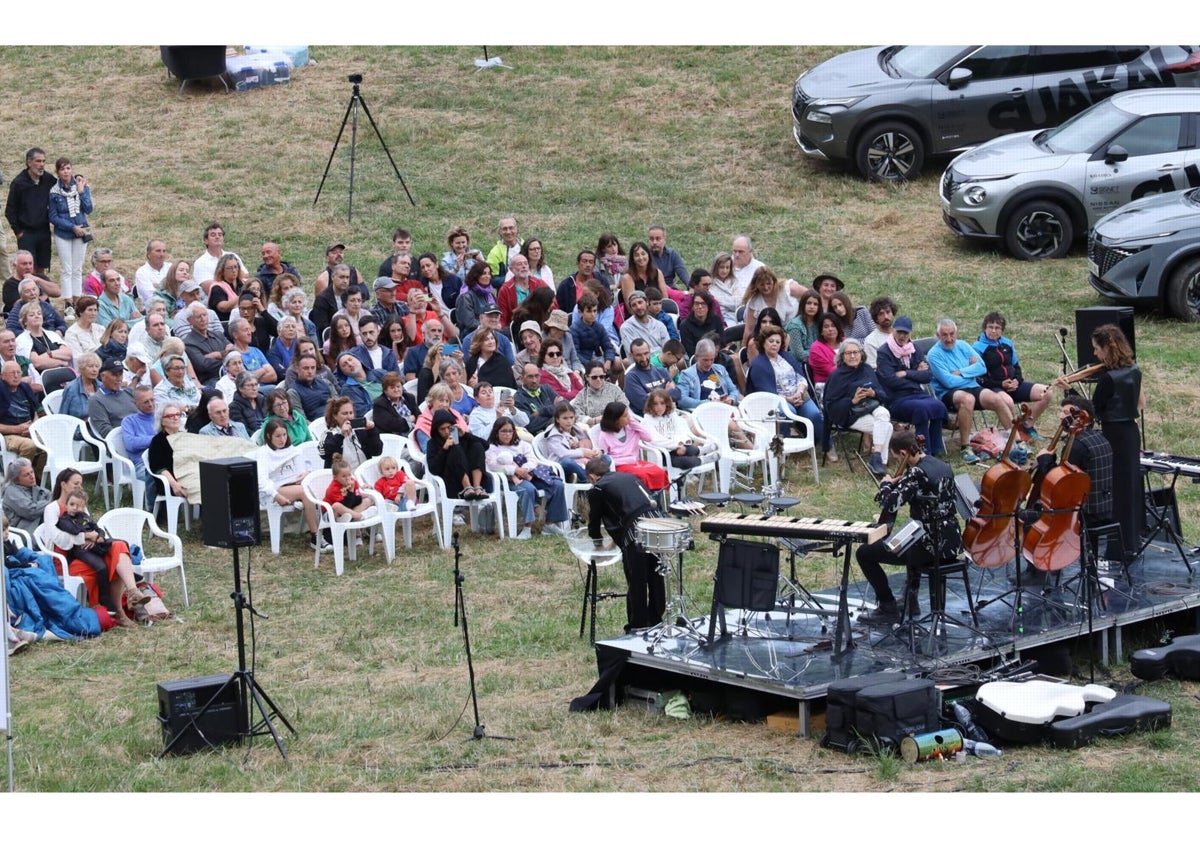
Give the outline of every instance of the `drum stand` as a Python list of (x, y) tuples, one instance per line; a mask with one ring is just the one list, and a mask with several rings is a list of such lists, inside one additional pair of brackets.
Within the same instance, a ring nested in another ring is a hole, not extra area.
[(647, 652), (652, 653), (664, 639), (689, 639), (699, 644), (706, 639), (693, 623), (703, 620), (691, 620), (687, 614), (682, 573), (684, 550), (681, 548), (673, 552), (649, 552), (659, 560), (659, 572), (666, 580), (673, 575), (676, 579), (675, 591), (669, 596), (663, 621), (644, 632), (643, 638), (647, 643)]

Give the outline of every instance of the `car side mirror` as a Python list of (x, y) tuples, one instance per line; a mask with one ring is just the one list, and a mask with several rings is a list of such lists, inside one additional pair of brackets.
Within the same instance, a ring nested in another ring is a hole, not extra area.
[(1109, 164), (1117, 163), (1126, 161), (1129, 156), (1128, 151), (1123, 147), (1117, 144), (1108, 147), (1105, 156), (1105, 162)]
[(970, 80), (973, 76), (973, 72), (970, 69), (959, 67), (951, 69), (948, 80), (948, 87), (952, 90), (964, 87)]

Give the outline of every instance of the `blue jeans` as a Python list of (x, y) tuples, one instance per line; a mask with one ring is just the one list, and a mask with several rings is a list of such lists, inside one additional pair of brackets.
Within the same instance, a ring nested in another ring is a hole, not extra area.
[(826, 450), (829, 446), (825, 436), (823, 417), (820, 409), (812, 398), (808, 398), (799, 406), (791, 406), (794, 412), (813, 423), (814, 441), (820, 441)]
[(567, 457), (562, 459), (558, 462), (562, 468), (568, 480), (575, 479), (580, 483), (585, 484), (588, 482), (586, 471), (575, 459)]
[(522, 524), (531, 524), (535, 518), (535, 507), (539, 490), (544, 491), (546, 495), (546, 523), (559, 523), (567, 520), (569, 515), (566, 507), (564, 486), (562, 481), (556, 478), (549, 483), (537, 478), (509, 485), (517, 494), (520, 507)]
[(148, 469), (142, 461), (138, 460), (135, 464), (135, 471), (138, 478), (143, 482), (145, 487), (144, 506), (145, 510), (153, 513), (158, 494), (158, 482), (150, 473)]

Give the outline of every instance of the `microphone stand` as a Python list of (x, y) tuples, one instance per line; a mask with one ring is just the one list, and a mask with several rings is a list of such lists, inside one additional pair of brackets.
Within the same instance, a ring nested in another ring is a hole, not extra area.
[(460, 559), (461, 555), (458, 534), (454, 532), (452, 538), (452, 546), (454, 550), (455, 611), (454, 622), (456, 627), (461, 623), (469, 675), (470, 695), (474, 716), (474, 729), (468, 740), (480, 741), (485, 738), (515, 741), (513, 737), (486, 734), (484, 725), (480, 721), (476, 683), (471, 650), (463, 584), (465, 580), (460, 568)]
[(1070, 373), (1074, 368), (1070, 363), (1069, 355), (1064, 340), (1068, 333), (1067, 327), (1060, 327), (1058, 334), (1055, 338), (1060, 349), (1061, 355), (1060, 359), (1062, 370), (1064, 376)]

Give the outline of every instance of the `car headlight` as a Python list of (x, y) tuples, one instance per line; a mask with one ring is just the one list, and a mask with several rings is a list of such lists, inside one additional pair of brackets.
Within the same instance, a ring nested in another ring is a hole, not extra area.
[(845, 110), (863, 101), (865, 96), (830, 99), (816, 99), (809, 103), (809, 108), (806, 119), (812, 122), (822, 124), (830, 124), (835, 114)]
[(966, 204), (976, 206), (982, 205), (986, 201), (987, 195), (986, 188), (980, 185), (972, 185), (962, 192), (962, 199)]

